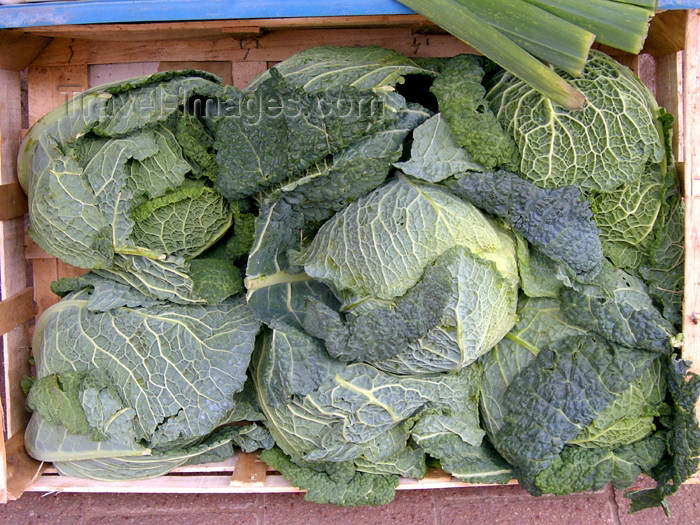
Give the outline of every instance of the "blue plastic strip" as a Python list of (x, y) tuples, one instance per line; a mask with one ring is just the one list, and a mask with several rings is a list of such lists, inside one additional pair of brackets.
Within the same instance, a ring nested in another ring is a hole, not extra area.
[[(402, 14), (413, 12), (395, 0), (252, 0), (83, 0), (5, 5), (0, 7), (0, 28), (12, 28), (53, 25), (134, 22), (239, 19), (262, 18)], [(689, 1), (659, 0), (659, 9), (681, 9), (700, 8), (700, 0)]]

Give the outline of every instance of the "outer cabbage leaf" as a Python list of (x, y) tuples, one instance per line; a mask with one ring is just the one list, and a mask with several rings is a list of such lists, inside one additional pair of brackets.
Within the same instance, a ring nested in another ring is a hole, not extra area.
[[(252, 446), (254, 450), (263, 446), (270, 449), (273, 445), (263, 437), (267, 435), (263, 429), (255, 424), (237, 427), (228, 427), (214, 433), (201, 443), (188, 447), (150, 455), (118, 457), (106, 457), (64, 462), (54, 460), (54, 465), (60, 474), (106, 481), (115, 481), (153, 478), (165, 474), (178, 467), (188, 464), (223, 460), (233, 455), (233, 446), (241, 444)], [(258, 431), (263, 441), (255, 439), (246, 443), (244, 437)]]
[(563, 338), (576, 335), (585, 335), (587, 332), (568, 321), (561, 313), (559, 300), (555, 299), (543, 299), (521, 298), (517, 311), (518, 321), (509, 333), (489, 352), (478, 361), (483, 365), (484, 370), (481, 381), (480, 402), (482, 423), (490, 437), (494, 436), (503, 424), (507, 388), (518, 375), (535, 360), (540, 351)]
[(557, 342), (542, 350), (531, 364), (520, 372), (505, 390), (503, 401), (504, 412), (503, 423), (492, 437), (492, 443), (508, 462), (516, 467), (515, 473), (519, 480), (531, 490), (537, 490), (533, 485), (535, 477), (555, 461), (569, 441), (575, 438), (610, 405), (614, 399), (643, 377), (645, 371), (657, 357), (655, 353), (613, 346), (599, 338), (590, 336), (571, 336)]
[(439, 182), (458, 173), (469, 171), (482, 171), (483, 167), (472, 159), (468, 151), (457, 144), (451, 130), (442, 115), (438, 113), (414, 130), (411, 151), (411, 157), (408, 161), (395, 163), (394, 165), (408, 175), (433, 183)]
[(696, 473), (700, 462), (700, 431), (696, 414), (696, 408), (700, 391), (700, 377), (688, 372), (689, 366), (688, 362), (671, 357), (666, 366), (670, 397), (671, 414), (664, 422), (669, 430), (666, 441), (666, 456), (650, 472), (657, 483), (656, 488), (638, 490), (626, 494), (631, 500), (631, 512), (655, 506), (662, 506), (670, 517), (667, 499), (681, 487), (682, 483)]
[(604, 448), (580, 448), (572, 446), (565, 447), (560, 456), (553, 461), (552, 465), (537, 475), (536, 481), (537, 487), (545, 493), (564, 494), (594, 490), (600, 490), (611, 482), (619, 489), (624, 489), (633, 484), (641, 474), (657, 465), (664, 455), (666, 444), (663, 435), (659, 433), (637, 442), (614, 449)]
[(586, 282), (595, 277), (602, 267), (604, 257), (598, 231), (590, 207), (576, 187), (542, 189), (509, 172), (499, 171), (495, 172), (469, 174), (459, 177), (450, 187), (454, 193), (489, 213), (500, 217), (548, 257), (565, 265), (572, 271), (576, 279)]
[(284, 181), (291, 176), (299, 174), (327, 156), (343, 150), (362, 136), (379, 130), (395, 121), (399, 110), (405, 106), (405, 100), (397, 95), (390, 100), (372, 91), (343, 86), (316, 93), (309, 93), (290, 84), (273, 67), (269, 77), (252, 92), (240, 95), (240, 99), (233, 99), (234, 107), (217, 124), (215, 145), (219, 166), (216, 189), (229, 200), (245, 197)]
[(419, 444), (428, 455), (439, 460), (442, 469), (461, 481), (472, 483), (504, 484), (513, 479), (512, 467), (497, 453), (489, 443), (485, 441), (479, 446), (474, 446), (464, 441), (456, 434), (446, 434), (423, 440)]
[(517, 172), (538, 186), (552, 188), (573, 185), (585, 190), (609, 192), (625, 184), (635, 184), (640, 178), (648, 162), (661, 162), (665, 154), (663, 138), (657, 119), (658, 108), (649, 91), (631, 71), (601, 52), (591, 51), (581, 77), (575, 78), (560, 71), (563, 77), (586, 96), (587, 104), (583, 111), (572, 112), (552, 103), (525, 83), (505, 71), (494, 81), (486, 95), (491, 108), (501, 124), (514, 139), (520, 152), (520, 163)]
[(155, 252), (188, 258), (193, 258), (200, 254), (227, 231), (232, 223), (232, 212), (227, 202), (212, 189), (199, 182), (189, 181), (176, 190), (162, 197), (147, 201), (134, 209), (131, 214), (137, 219), (131, 234), (132, 241)]
[(600, 236), (606, 256), (610, 259), (614, 266), (635, 273), (649, 251), (649, 246), (653, 238), (653, 232), (656, 221), (663, 217), (665, 195), (665, 168), (657, 163), (645, 169), (638, 180), (623, 186), (609, 193), (594, 194), (591, 198), (591, 206), (594, 211), (596, 223), (600, 230)]
[(439, 76), (434, 80), (431, 91), (437, 99), (440, 111), (449, 125), (458, 144), (466, 149), (474, 160), (488, 169), (499, 167), (516, 171), (519, 161), (518, 148), (512, 137), (505, 130), (506, 126), (498, 120), (489, 107), (489, 103), (485, 97), (485, 89), (482, 84), (484, 73), (482, 65), (482, 58), (472, 55), (460, 55), (447, 61)]
[[(419, 62), (397, 52), (376, 46), (348, 47), (321, 46), (298, 52), (274, 67), (286, 81), (311, 93), (339, 87), (349, 86), (361, 90), (380, 90), (403, 82), (404, 76), (410, 74), (435, 75), (433, 68), (427, 67)], [(256, 90), (271, 75), (268, 71), (256, 77), (247, 87), (246, 91)]]
[(639, 380), (631, 384), (629, 388), (618, 396), (586, 427), (569, 444), (575, 445), (586, 448), (613, 448), (621, 444), (633, 443), (648, 437), (656, 428), (656, 419), (666, 411), (665, 401), (667, 386), (662, 360), (656, 360), (642, 374)]
[(380, 475), (357, 472), (348, 480), (335, 480), (325, 472), (320, 472), (311, 468), (295, 464), (279, 447), (261, 453), (261, 460), (271, 467), (279, 472), (294, 485), (306, 491), (305, 500), (317, 503), (328, 503), (345, 507), (352, 507), (366, 505), (382, 505), (392, 502), (395, 496), (395, 489), (398, 485), (400, 478), (396, 475)]
[(592, 283), (563, 289), (561, 295), (562, 311), (567, 318), (581, 327), (597, 332), (609, 340), (633, 348), (638, 348), (666, 354), (671, 352), (671, 337), (676, 334), (673, 327), (655, 307), (643, 282), (621, 270), (606, 265)]
[(684, 221), (685, 213), (684, 202), (679, 188), (675, 169), (669, 172), (664, 218), (656, 223), (653, 239), (650, 243), (648, 256), (639, 267), (639, 273), (648, 286), (649, 295), (661, 306), (664, 317), (679, 328), (682, 323), (682, 304), (684, 277)]
[[(216, 78), (206, 73), (182, 71), (141, 77), (88, 90), (38, 121), (26, 136), (19, 158), (20, 179), (29, 198), (31, 212), (30, 231), (35, 241), (51, 254), (73, 265), (114, 274), (137, 274), (117, 277), (123, 283), (139, 282), (138, 289), (158, 299), (184, 303), (205, 302), (192, 293), (193, 284), (179, 255), (198, 253), (212, 244), (230, 221), (230, 209), (220, 196), (206, 192), (208, 200), (198, 202), (204, 191), (195, 196), (182, 194), (185, 177), (192, 169), (172, 131), (184, 114), (192, 97), (219, 97), (224, 91)], [(158, 216), (151, 216), (163, 203), (172, 204), (179, 202), (179, 211), (172, 214), (163, 208)], [(160, 240), (154, 244), (139, 234), (146, 228), (153, 235), (152, 226), (161, 229), (154, 234)], [(178, 244), (176, 229), (184, 232), (185, 246)], [(199, 222), (217, 227), (196, 231)]]
[[(72, 293), (45, 312), (36, 327), (34, 345), (38, 378), (74, 372), (104, 371), (109, 379), (109, 391), (116, 393), (122, 408), (134, 409), (133, 430), (136, 441), (143, 440), (151, 448), (164, 450), (190, 443), (210, 433), (233, 408), (235, 392), (242, 390), (246, 377), (245, 373), (259, 324), (240, 297), (219, 306), (156, 306), (95, 312), (88, 310), (90, 290)], [(87, 401), (83, 399), (82, 404), (87, 415)]]

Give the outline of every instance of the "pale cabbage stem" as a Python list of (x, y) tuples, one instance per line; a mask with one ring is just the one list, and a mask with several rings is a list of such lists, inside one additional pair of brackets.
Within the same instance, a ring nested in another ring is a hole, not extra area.
[(250, 292), (279, 284), (286, 284), (311, 280), (310, 276), (303, 272), (292, 274), (285, 271), (281, 271), (272, 274), (251, 278), (245, 278), (244, 282), (246, 289)]

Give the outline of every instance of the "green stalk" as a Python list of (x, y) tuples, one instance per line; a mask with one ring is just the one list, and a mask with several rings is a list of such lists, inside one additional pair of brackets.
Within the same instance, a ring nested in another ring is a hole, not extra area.
[(589, 50), (595, 39), (595, 35), (547, 11), (521, 0), (457, 0), (477, 17), (499, 30), (524, 49), (542, 60), (574, 76), (580, 76), (586, 61)]
[(645, 8), (652, 9), (650, 10), (656, 11), (658, 6), (658, 0), (609, 0), (618, 3), (630, 4)]
[(424, 16), (453, 35), (471, 46), (531, 86), (541, 94), (567, 109), (578, 110), (582, 109), (585, 103), (585, 96), (574, 88), (547, 66), (535, 58), (499, 31), (470, 12), (466, 7), (455, 0), (399, 0), (404, 4), (416, 12)]
[(625, 51), (636, 54), (640, 52), (647, 34), (649, 22), (655, 13), (652, 9), (637, 6), (630, 3), (610, 0), (524, 0), (532, 4), (546, 10), (583, 28), (595, 34), (597, 42)]

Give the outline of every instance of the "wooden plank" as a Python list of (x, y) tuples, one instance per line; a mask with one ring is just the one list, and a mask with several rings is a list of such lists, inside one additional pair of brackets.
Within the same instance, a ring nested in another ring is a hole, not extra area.
[(240, 452), (237, 456), (236, 466), (230, 481), (230, 486), (260, 487), (264, 486), (267, 475), (267, 465), (261, 461), (259, 452), (245, 453)]
[(684, 49), (687, 32), (686, 26), (687, 16), (691, 11), (679, 10), (671, 10), (657, 13), (654, 17), (650, 26), (647, 38), (645, 41), (642, 53), (649, 53), (656, 56), (675, 53)]
[(684, 345), (683, 352), (685, 358), (692, 360), (692, 370), (700, 374), (700, 120), (699, 116), (700, 104), (700, 10), (688, 11), (684, 60), (684, 124), (685, 136), (684, 179), (686, 212), (685, 235), (685, 256), (684, 321), (683, 325)]
[[(2, 335), (3, 357), (4, 401), (5, 405), (3, 425), (6, 439), (25, 426), (27, 416), (20, 384), (21, 378), (29, 372), (29, 342), (26, 326), (19, 326)], [(21, 90), (20, 73), (13, 71), (0, 70), (0, 145), (0, 185), (16, 185), (18, 181), (16, 173), (16, 160), (19, 147), (21, 123)], [(27, 265), (23, 256), (24, 236), (24, 217), (20, 216), (15, 219), (0, 221), (0, 293), (2, 298), (8, 298), (23, 292), (27, 287)]]
[(223, 83), (229, 85), (233, 83), (231, 61), (161, 61), (158, 67), (158, 71), (181, 70), (194, 69), (206, 71), (214, 74), (220, 77)]
[(262, 31), (284, 28), (378, 27), (397, 26), (423, 27), (431, 24), (421, 15), (370, 15), (368, 16), (350, 16), (283, 18), (173, 22), (149, 23), (95, 24), (29, 27), (22, 30), (22, 34), (29, 34), (33, 36), (73, 38), (104, 41), (159, 40), (188, 40), (220, 37), (224, 34), (232, 34), (258, 27)]
[(674, 116), (673, 141), (673, 150), (676, 161), (684, 163), (684, 126), (683, 95), (684, 91), (683, 82), (683, 53), (679, 52), (656, 57), (656, 87), (655, 92), (658, 103)]
[(0, 301), (0, 334), (4, 334), (24, 323), (30, 320), (34, 317), (33, 288), (26, 288), (21, 292)]
[(29, 124), (33, 125), (38, 119), (67, 101), (74, 96), (87, 89), (89, 77), (87, 64), (79, 65), (43, 67), (28, 67), (28, 102)]
[(25, 257), (27, 260), (38, 259), (49, 259), (54, 257), (46, 252), (41, 248), (30, 238), (25, 229)]
[(57, 261), (57, 270), (58, 278), (77, 277), (86, 274), (89, 270), (81, 268), (76, 267), (58, 260)]
[(18, 183), (0, 184), (0, 221), (12, 219), (22, 216), (28, 212), (26, 196)]
[(50, 289), (50, 284), (58, 279), (58, 261), (54, 258), (46, 259), (33, 259), (34, 300), (36, 304), (36, 314), (37, 318), (41, 316), (46, 309), (58, 302), (59, 298)]
[(268, 69), (268, 62), (264, 61), (259, 62), (251, 61), (247, 61), (243, 62), (232, 62), (232, 84), (239, 89), (245, 88), (254, 77)]
[(7, 500), (13, 500), (18, 499), (27, 489), (42, 473), (48, 465), (35, 460), (28, 455), (24, 446), (24, 432), (18, 432), (5, 444), (7, 463)]
[(380, 45), (413, 56), (450, 56), (460, 53), (473, 52), (472, 48), (450, 35), (442, 34), (416, 34), (409, 27), (394, 28), (378, 28), (371, 31), (358, 31), (354, 29), (321, 29), (276, 31), (254, 38), (237, 40), (231, 38), (200, 41), (148, 41), (106, 42), (100, 45), (88, 40), (56, 39), (34, 60), (33, 67), (54, 66), (67, 63), (75, 64), (118, 63), (160, 61), (176, 58), (182, 61), (280, 61), (298, 51), (320, 45)]
[(2, 49), (2, 53), (0, 53), (0, 69), (12, 71), (20, 71), (26, 68), (31, 62), (50, 42), (50, 38), (33, 35), (18, 31), (10, 31), (4, 30), (0, 32), (0, 49)]
[(116, 82), (124, 80), (132, 77), (151, 74), (158, 71), (159, 62), (142, 62), (123, 64), (115, 64), (111, 63), (105, 64), (94, 64), (89, 66), (88, 71), (88, 86), (91, 87), (107, 83)]
[(95, 46), (95, 41), (57, 38), (35, 59), (33, 66), (56, 66), (69, 63), (78, 65), (141, 62), (158, 62), (176, 57), (183, 61), (201, 61), (244, 60), (247, 50), (241, 49), (239, 41), (229, 38), (222, 38), (217, 40), (173, 41), (168, 40), (150, 41), (105, 42)]
[(639, 75), (640, 67), (640, 55), (616, 55), (614, 58), (620, 63), (625, 66), (631, 69), (635, 74)]

